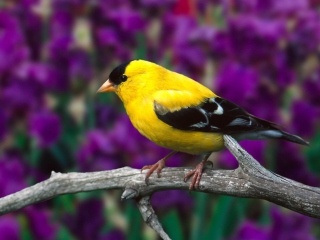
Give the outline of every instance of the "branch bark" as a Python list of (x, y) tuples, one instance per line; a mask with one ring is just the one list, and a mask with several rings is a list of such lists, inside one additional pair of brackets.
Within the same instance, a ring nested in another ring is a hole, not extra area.
[[(156, 174), (152, 174), (149, 180), (149, 185), (147, 186), (144, 181), (145, 174), (140, 172), (140, 170), (127, 167), (118, 169), (98, 172), (84, 173), (53, 173), (49, 179), (15, 193), (7, 196), (0, 199), (0, 215), (14, 211), (35, 203), (47, 200), (60, 195), (103, 189), (120, 189), (124, 190), (121, 199), (128, 199), (132, 198), (136, 199), (137, 205), (145, 221), (164, 239), (170, 239), (163, 230), (150, 204), (150, 197), (154, 192), (172, 189), (188, 190), (189, 184), (183, 181), (184, 175), (191, 170), (183, 167), (177, 168), (164, 168), (161, 174), (161, 178), (157, 178)], [(231, 136), (224, 135), (225, 145), (237, 159), (239, 163), (239, 167), (234, 170), (219, 170), (205, 169), (201, 179), (199, 191), (214, 194), (222, 194), (239, 197), (256, 198), (263, 199), (269, 201), (305, 215), (320, 219), (320, 188), (311, 187), (283, 177), (269, 171), (264, 168), (235, 141)]]

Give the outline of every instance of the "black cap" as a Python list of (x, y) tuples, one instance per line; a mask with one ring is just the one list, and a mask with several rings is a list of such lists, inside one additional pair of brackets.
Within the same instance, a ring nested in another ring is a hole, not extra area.
[(115, 84), (118, 85), (127, 80), (127, 76), (124, 75), (126, 68), (130, 63), (132, 60), (125, 62), (116, 67), (110, 74), (109, 77), (109, 81), (110, 81)]

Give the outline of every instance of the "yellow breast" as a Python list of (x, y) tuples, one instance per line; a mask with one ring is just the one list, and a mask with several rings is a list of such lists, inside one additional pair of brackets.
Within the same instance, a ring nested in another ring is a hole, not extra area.
[(223, 138), (222, 134), (214, 133), (201, 132), (191, 131), (187, 131), (176, 129), (170, 126), (158, 119), (154, 111), (152, 101), (147, 101), (137, 103), (133, 102), (125, 106), (128, 115), (131, 121), (134, 126), (139, 132), (150, 140), (163, 147), (171, 149), (176, 151), (183, 152), (191, 154), (198, 154), (221, 150), (224, 146)]

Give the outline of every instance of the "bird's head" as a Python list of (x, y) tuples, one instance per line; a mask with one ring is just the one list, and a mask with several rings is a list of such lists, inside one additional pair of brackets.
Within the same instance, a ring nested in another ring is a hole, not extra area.
[(149, 88), (154, 85), (157, 85), (157, 80), (161, 74), (165, 69), (154, 63), (143, 60), (131, 60), (121, 64), (111, 71), (109, 78), (98, 90), (98, 92), (114, 92), (125, 102), (126, 100), (130, 101), (131, 100), (147, 87)]

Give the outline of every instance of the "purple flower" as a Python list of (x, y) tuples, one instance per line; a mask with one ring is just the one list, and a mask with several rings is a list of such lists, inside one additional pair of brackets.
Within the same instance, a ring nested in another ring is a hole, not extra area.
[(115, 47), (118, 45), (119, 41), (119, 38), (116, 29), (112, 27), (101, 27), (96, 30), (97, 43), (102, 46), (106, 47)]
[(177, 63), (175, 69), (176, 71), (181, 72), (195, 79), (199, 78), (202, 74), (204, 70), (206, 65), (206, 61), (211, 53), (211, 47), (214, 37), (216, 33), (216, 29), (210, 26), (202, 26), (200, 27), (195, 25), (194, 19), (185, 17), (180, 17), (176, 19), (175, 34), (173, 39), (174, 51), (174, 56)]
[[(264, 160), (264, 155), (267, 144), (267, 141), (256, 141), (258, 140), (252, 141), (248, 140), (246, 141), (242, 141), (240, 144), (250, 155), (260, 163), (263, 164), (265, 159)], [(235, 157), (231, 154), (229, 150), (224, 150), (220, 153), (219, 158), (219, 163), (220, 165), (229, 169), (235, 169), (238, 167), (238, 163)]]
[(43, 103), (43, 90), (42, 85), (34, 81), (20, 79), (16, 77), (10, 77), (8, 80), (9, 83), (2, 88), (2, 93), (0, 96), (0, 102), (3, 107), (8, 114), (10, 118), (12, 117), (16, 117), (20, 118), (23, 117), (30, 111), (39, 109)]
[(284, 23), (282, 21), (272, 20), (267, 20), (256, 17), (249, 15), (240, 15), (242, 16), (233, 17), (229, 19), (228, 24), (228, 32), (232, 46), (232, 51), (234, 56), (243, 62), (247, 62), (255, 64), (271, 61), (274, 54), (279, 51), (278, 46), (280, 39), (286, 34), (285, 27)]
[(95, 107), (95, 112), (96, 126), (100, 129), (104, 129), (108, 127), (109, 128), (112, 123), (114, 123), (118, 115), (115, 109), (112, 107), (108, 105), (96, 104)]
[(0, 143), (3, 140), (7, 132), (8, 126), (8, 118), (6, 113), (1, 109), (0, 110)]
[(20, 78), (25, 80), (30, 81), (30, 84), (38, 84), (39, 87), (41, 91), (40, 97), (46, 91), (58, 91), (65, 90), (68, 85), (68, 81), (66, 81), (65, 73), (64, 73), (57, 67), (53, 65), (40, 62), (25, 62), (20, 68), (15, 71), (16, 76)]
[(146, 22), (142, 15), (138, 12), (126, 7), (122, 7), (124, 8), (108, 9), (107, 13), (106, 11), (104, 16), (113, 28), (116, 29), (119, 40), (120, 38), (122, 42), (123, 43), (119, 45), (123, 47), (126, 45), (133, 46), (136, 44), (136, 38), (135, 34), (139, 32), (144, 30), (146, 26)]
[(264, 240), (268, 240), (270, 239), (269, 228), (268, 228), (264, 226), (260, 226), (253, 222), (249, 221), (244, 221), (246, 222), (243, 222), (237, 231), (231, 239), (234, 240), (257, 240), (255, 239)]
[(69, 12), (75, 11), (75, 12), (83, 7), (85, 7), (87, 3), (88, 5), (88, 0), (56, 0), (52, 2), (51, 6), (54, 10), (59, 11), (57, 10)]
[(112, 230), (105, 235), (98, 240), (126, 240), (125, 235), (122, 231), (115, 229), (116, 230)]
[[(111, 127), (111, 129), (107, 131), (95, 130), (89, 132), (85, 138), (85, 142), (80, 147), (77, 154), (77, 158), (81, 171), (94, 171), (119, 168), (117, 167), (130, 166), (136, 168), (142, 168), (143, 166), (153, 164), (168, 154), (170, 150), (162, 148), (158, 146), (140, 134), (132, 125), (128, 117), (123, 114), (114, 120), (114, 125), (105, 118), (105, 126)], [(189, 156), (184, 158), (182, 154), (176, 154), (168, 160), (167, 166), (180, 166), (182, 159), (191, 158), (186, 161), (193, 159)]]
[(160, 22), (161, 20), (161, 26), (159, 43), (161, 43), (158, 47), (163, 49), (160, 50), (164, 51), (172, 46), (175, 38), (176, 30), (175, 32), (176, 26), (176, 18), (173, 14), (169, 13), (167, 13), (162, 16), (161, 17)]
[(183, 44), (175, 47), (175, 56), (178, 62), (177, 66), (175, 69), (175, 71), (185, 74), (195, 79), (199, 78), (199, 76), (202, 72), (204, 68), (205, 64), (206, 56), (204, 51), (198, 46), (192, 46), (187, 44)]
[(214, 40), (215, 35), (216, 37), (217, 30), (213, 27), (209, 25), (205, 25), (207, 26), (200, 26), (194, 29), (190, 32), (189, 37), (189, 41), (196, 44), (203, 45), (209, 47)]
[(51, 38), (57, 39), (58, 38), (70, 37), (72, 33), (72, 29), (74, 22), (73, 16), (67, 11), (56, 11), (51, 15), (50, 22), (50, 32)]
[(309, 6), (309, 1), (307, 0), (299, 0), (295, 1), (285, 0), (280, 2), (276, 0), (267, 0), (263, 1), (253, 0), (244, 0), (240, 1), (235, 1), (234, 4), (235, 9), (242, 13), (249, 13), (256, 14), (262, 16), (272, 16), (276, 15), (285, 16), (292, 14), (296, 14), (300, 11), (305, 11)]
[(219, 167), (222, 167), (228, 169), (236, 169), (238, 166), (239, 165), (237, 161), (233, 155), (226, 149), (225, 149), (221, 151), (218, 158)]
[[(119, 9), (110, 9), (108, 14), (107, 17), (110, 21), (112, 25), (116, 25), (120, 32), (126, 35), (122, 36), (127, 37), (138, 32), (138, 31), (142, 31), (145, 27), (146, 26), (146, 22), (145, 20), (140, 13), (128, 8), (121, 8)], [(128, 39), (124, 40), (127, 41)]]
[[(198, 15), (203, 16), (201, 15), (205, 16), (207, 12), (207, 9), (213, 6), (214, 7), (215, 7), (217, 3), (221, 3), (223, 1), (217, 0), (199, 0), (195, 2), (197, 11), (199, 11)], [(233, 2), (234, 5), (237, 2)]]
[(59, 116), (52, 112), (46, 110), (42, 110), (42, 111), (32, 114), (29, 119), (29, 129), (30, 135), (34, 137), (37, 141), (38, 144), (42, 147), (47, 147), (55, 143), (58, 139), (60, 135), (61, 131), (61, 124)]
[[(255, 13), (259, 13), (260, 12), (259, 5), (260, 1), (252, 0), (242, 0), (240, 1), (235, 1), (233, 4), (234, 9), (243, 14)], [(263, 1), (263, 5), (262, 10), (266, 11), (267, 10), (270, 8), (270, 0)]]
[(0, 77), (5, 72), (7, 72), (16, 67), (22, 62), (29, 58), (29, 50), (25, 44), (25, 41), (23, 33), (20, 28), (18, 20), (8, 11), (2, 9), (0, 12), (0, 33), (1, 31), (0, 38)]
[(54, 90), (61, 91), (67, 91), (70, 84), (69, 73), (68, 74), (69, 60), (69, 56), (71, 49), (72, 40), (71, 37), (67, 36), (65, 37), (61, 37), (50, 40), (50, 41), (47, 46), (49, 58), (51, 65), (53, 68), (58, 70), (57, 74), (56, 74), (58, 77), (54, 84)]
[(268, 239), (283, 240), (300, 239), (313, 240), (317, 239), (312, 235), (312, 225), (313, 219), (298, 213), (292, 212), (286, 212), (288, 213), (283, 212), (277, 207), (273, 207), (271, 210), (271, 214), (273, 222), (270, 233), (270, 238)]
[(303, 87), (304, 99), (308, 100), (312, 105), (317, 106), (319, 107), (320, 105), (320, 68), (315, 72), (308, 78), (303, 82)]
[(291, 123), (292, 121), (292, 132), (293, 132), (297, 135), (304, 137), (311, 137), (315, 134), (316, 130), (316, 125), (318, 122), (319, 112), (320, 114), (319, 109), (316, 108), (310, 104), (306, 102), (302, 101), (294, 101), (291, 108), (292, 116)]
[[(175, 39), (174, 46), (175, 57), (178, 62), (177, 65), (176, 70), (187, 74), (194, 78), (197, 78), (199, 74), (203, 71), (205, 66), (205, 62), (207, 59), (208, 53), (210, 53), (211, 43), (213, 41), (216, 31), (213, 27), (208, 26), (196, 27), (192, 27), (194, 23), (190, 18), (181, 18), (178, 22), (186, 25), (182, 26), (177, 25), (176, 31), (181, 32), (176, 35)], [(186, 28), (189, 26), (191, 27), (186, 32)]]
[(79, 86), (83, 88), (84, 83), (90, 81), (93, 74), (92, 64), (88, 53), (81, 49), (72, 46), (73, 42), (72, 38), (68, 32), (70, 30), (66, 30), (66, 34), (55, 37), (50, 41), (48, 45), (49, 57), (52, 68), (56, 76), (53, 85), (54, 90), (63, 91), (67, 91), (70, 86), (72, 87), (72, 90), (78, 90)]
[(93, 72), (89, 56), (86, 52), (79, 49), (75, 50), (74, 50), (70, 53), (69, 68), (69, 78), (75, 81), (76, 80), (82, 80), (87, 82), (91, 79)]
[(222, 59), (230, 57), (231, 58), (233, 58), (233, 48), (232, 44), (231, 39), (227, 31), (223, 30), (219, 30), (221, 31), (217, 31), (212, 42), (211, 43), (212, 52), (214, 57), (218, 59), (222, 58)]
[[(141, 135), (132, 125), (127, 115), (123, 114), (116, 120), (115, 125), (111, 128), (113, 129), (109, 132), (109, 136), (118, 147), (119, 150), (124, 151), (128, 153), (138, 153), (143, 148), (143, 144), (146, 142), (146, 138)], [(130, 137), (129, 135), (130, 132)]]
[(280, 94), (284, 91), (282, 90), (286, 88), (292, 84), (293, 84), (296, 79), (296, 72), (292, 69), (290, 63), (288, 62), (287, 55), (286, 57), (284, 53), (279, 53), (274, 56), (273, 64), (268, 66), (268, 65), (264, 66), (261, 73), (271, 81), (273, 81), (275, 86), (277, 87), (277, 92), (278, 90)]
[(0, 239), (4, 240), (8, 239), (13, 240), (17, 240), (21, 239), (20, 233), (21, 231), (19, 221), (18, 223), (17, 218), (10, 214), (8, 214), (6, 215), (1, 217), (0, 220), (0, 229), (1, 235)]
[(287, 15), (295, 13), (298, 13), (307, 10), (309, 6), (309, 1), (307, 0), (299, 0), (295, 1), (285, 0), (280, 2), (276, 0), (268, 0), (270, 1), (272, 5), (270, 10), (275, 13), (280, 14)]
[[(122, 158), (127, 160), (125, 164), (136, 168), (140, 168), (146, 165), (153, 164), (168, 154), (171, 151), (158, 146), (143, 136), (135, 129), (127, 116), (123, 114), (116, 122), (111, 131), (109, 136), (116, 145), (119, 153), (123, 156)], [(176, 154), (169, 159), (167, 163), (168, 166), (179, 166), (181, 162), (181, 156)], [(130, 133), (130, 135), (127, 134)]]
[[(220, 70), (216, 77), (215, 83), (216, 87), (216, 92), (223, 97), (240, 105), (245, 102), (245, 101), (254, 97), (256, 93), (259, 82), (259, 74), (255, 69), (250, 66), (242, 65), (238, 63), (229, 61), (225, 61), (220, 68)], [(231, 86), (238, 86), (236, 87), (229, 87)]]
[(291, 58), (295, 58), (295, 62), (301, 63), (309, 54), (316, 52), (320, 45), (320, 16), (318, 12), (309, 10), (310, 11), (303, 11), (299, 14), (298, 14), (294, 28), (289, 36), (290, 56)]
[(56, 239), (56, 232), (57, 226), (51, 222), (51, 216), (49, 211), (42, 209), (40, 209), (34, 206), (30, 206), (24, 209), (23, 210), (23, 211), (27, 218), (28, 222), (28, 227), (30, 227), (32, 233), (35, 239)]
[(119, 41), (121, 41), (121, 37), (117, 31), (115, 29), (106, 27), (97, 28), (97, 29), (95, 33), (97, 42), (96, 45), (100, 54), (99, 54), (98, 58), (101, 62), (100, 65), (105, 66), (106, 64), (110, 64), (111, 60), (110, 56), (112, 56), (112, 59), (120, 59), (120, 61), (126, 61), (131, 58), (132, 58), (130, 50), (123, 45), (119, 45)]
[(255, 95), (251, 98), (247, 99), (247, 100), (244, 105), (240, 105), (245, 108), (248, 112), (260, 118), (265, 119), (269, 121), (272, 121), (278, 124), (282, 124), (282, 120), (280, 116), (279, 107), (281, 103), (281, 95), (271, 87), (266, 84), (261, 83), (258, 87), (255, 92)]
[(2, 197), (16, 192), (21, 190), (27, 186), (26, 178), (27, 178), (29, 170), (28, 168), (22, 159), (19, 153), (12, 151), (8, 152), (5, 152), (1, 158), (0, 159), (0, 180), (1, 184), (0, 187), (0, 196)]
[(31, 8), (36, 5), (39, 4), (39, 0), (21, 0), (19, 3), (18, 7), (20, 7), (24, 10), (26, 10), (26, 8), (29, 12), (30, 8)]
[(155, 0), (140, 0), (140, 5), (141, 3), (142, 7), (153, 9), (157, 9), (164, 8), (172, 7), (177, 1), (178, 0), (165, 0), (161, 1)]
[(289, 178), (307, 185), (314, 186), (319, 186), (319, 179), (312, 173), (307, 169), (306, 161), (299, 149), (299, 145), (285, 141), (281, 141), (281, 146), (277, 150), (277, 155), (275, 160), (276, 164), (276, 170), (275, 172), (285, 177)]
[(298, 213), (292, 212), (287, 212), (281, 211), (280, 207), (272, 207), (270, 213), (272, 221), (271, 226), (259, 226), (253, 222), (247, 221), (242, 224), (235, 235), (231, 239), (243, 240), (258, 239), (272, 239), (279, 240), (300, 239), (313, 240), (317, 239), (312, 235), (312, 227), (313, 219)]
[(156, 209), (156, 211), (160, 211), (161, 209), (165, 209), (169, 207), (173, 207), (178, 208), (183, 211), (193, 208), (193, 200), (191, 196), (187, 193), (184, 191), (174, 190), (171, 190), (167, 191), (157, 192), (153, 195), (152, 200), (152, 204)]
[(43, 37), (42, 39), (43, 30), (42, 32), (43, 23), (41, 17), (33, 11), (33, 7), (37, 6), (38, 0), (24, 0), (17, 3), (14, 7), (10, 9), (11, 16), (16, 16), (19, 21), (20, 26), (22, 31), (24, 35), (25, 41), (28, 46), (30, 51), (30, 55), (33, 60), (39, 59), (40, 57)]
[(180, 45), (189, 41), (190, 32), (197, 28), (199, 26), (198, 25), (195, 19), (190, 17), (184, 16), (178, 16), (173, 17), (173, 16), (168, 14), (167, 17), (172, 17), (172, 19), (166, 19), (169, 20), (172, 22), (174, 28), (173, 35), (174, 44)]
[(88, 133), (85, 138), (86, 140), (84, 144), (80, 147), (77, 154), (77, 158), (79, 165), (80, 171), (94, 171), (115, 169), (115, 168), (119, 167), (120, 158), (117, 154), (117, 149), (116, 144), (106, 133), (102, 131), (95, 130)]
[(112, 9), (133, 8), (132, 7), (129, 0), (120, 0), (116, 2), (110, 1), (99, 1), (97, 5), (97, 10), (99, 10), (99, 13), (102, 14), (103, 18), (108, 18), (109, 11)]
[(52, 62), (59, 66), (58, 64), (60, 60), (61, 62), (62, 60), (61, 66), (63, 66), (63, 63), (67, 62), (69, 56), (68, 55), (72, 47), (72, 38), (69, 36), (60, 36), (62, 37), (58, 37), (51, 40), (48, 45), (49, 57)]
[(31, 84), (38, 85), (42, 92), (46, 89), (55, 89), (56, 86), (59, 85), (59, 70), (50, 65), (45, 63), (39, 62), (23, 62), (25, 63), (21, 64), (19, 68), (15, 69), (14, 74), (17, 78), (23, 81), (30, 82), (29, 84)]
[(91, 17), (91, 21), (93, 26), (93, 35), (96, 42), (97, 51), (99, 51), (99, 57), (98, 55), (99, 64), (103, 68), (106, 64), (110, 64), (110, 59), (119, 59), (122, 61), (126, 61), (132, 57), (132, 50), (137, 44), (137, 34), (144, 31), (148, 23), (141, 13), (133, 9), (128, 1), (117, 1), (117, 4), (112, 4), (112, 2), (104, 2), (99, 3), (99, 7), (94, 9), (94, 13)]
[(79, 203), (77, 211), (74, 215), (68, 214), (64, 215), (63, 221), (73, 234), (79, 239), (103, 239), (101, 233), (102, 229), (105, 224), (105, 220), (103, 214), (103, 202), (99, 199), (89, 199)]

